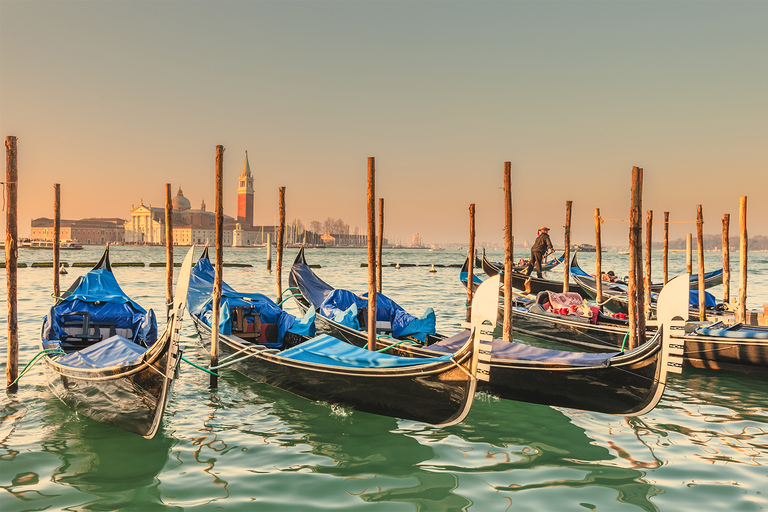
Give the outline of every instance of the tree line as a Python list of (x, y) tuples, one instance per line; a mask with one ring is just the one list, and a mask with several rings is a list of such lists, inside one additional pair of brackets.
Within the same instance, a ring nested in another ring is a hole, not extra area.
[[(748, 247), (750, 251), (768, 250), (768, 236), (760, 235), (748, 238)], [(722, 249), (722, 235), (703, 234), (703, 245), (705, 250), (709, 250)], [(674, 240), (669, 240), (669, 250), (682, 250), (686, 249), (686, 238), (679, 238)], [(740, 236), (731, 236), (729, 239), (729, 247), (733, 250), (738, 250), (740, 246)], [(653, 243), (654, 250), (663, 250), (663, 241)], [(695, 234), (692, 241), (692, 247), (695, 251), (698, 247)]]

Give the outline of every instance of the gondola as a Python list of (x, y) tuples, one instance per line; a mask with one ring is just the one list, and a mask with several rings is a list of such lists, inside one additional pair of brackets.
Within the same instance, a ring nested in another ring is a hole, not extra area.
[[(607, 309), (614, 312), (627, 314), (629, 305), (628, 286), (623, 283), (612, 283), (604, 280), (601, 284), (603, 299), (602, 305)], [(575, 254), (570, 266), (571, 276), (588, 298), (593, 299), (597, 297), (596, 279), (581, 268), (578, 264)], [(691, 314), (698, 314), (698, 290), (690, 288), (692, 281), (689, 276), (685, 277), (689, 279), (689, 302)], [(705, 291), (706, 308), (714, 312), (718, 305), (713, 295)], [(652, 291), (650, 309), (655, 312), (658, 295)]]
[[(512, 298), (512, 314), (515, 333), (527, 335), (538, 339), (560, 343), (591, 351), (617, 351), (627, 342), (628, 321), (624, 315), (611, 315), (605, 313), (595, 306), (587, 308), (580, 305), (577, 311), (566, 311), (555, 302), (563, 294), (549, 291), (541, 291), (534, 299), (516, 294)], [(466, 288), (468, 281), (468, 258), (461, 269), (460, 280)], [(507, 301), (503, 301), (503, 291), (499, 291), (501, 299), (499, 317), (503, 317), (503, 308)], [(479, 277), (474, 276), (473, 292), (483, 282)], [(575, 302), (582, 304), (586, 300), (579, 296)], [(654, 333), (649, 331), (646, 336), (647, 340), (652, 338)]]
[[(483, 259), (476, 258), (476, 266), (483, 269), (486, 274), (490, 277), (504, 272), (504, 262), (492, 262), (488, 260), (485, 253), (485, 249), (483, 249)], [(541, 265), (542, 271), (550, 271), (564, 261), (565, 257), (565, 252), (560, 257), (554, 258), (548, 262)], [(527, 265), (513, 265), (513, 271), (522, 273), (526, 269)]]
[(740, 323), (728, 325), (722, 321), (718, 321), (711, 324), (705, 325), (690, 324), (684, 333), (679, 333), (674, 336), (684, 340), (685, 363), (697, 368), (718, 369), (745, 371), (768, 371), (768, 327), (744, 325)]
[[(542, 291), (546, 291), (563, 292), (563, 281), (555, 281), (530, 275), (516, 271), (512, 271), (512, 287), (525, 292), (525, 293), (535, 295)], [(483, 271), (490, 276), (494, 276), (500, 273), (498, 268), (488, 261), (484, 251), (483, 256)], [(583, 289), (577, 283), (569, 282), (568, 291), (578, 294), (586, 298), (588, 297)]]
[[(480, 366), (478, 373), (478, 389), (500, 398), (621, 415), (642, 415), (654, 408), (662, 395), (668, 373), (679, 371), (682, 359), (672, 354), (675, 350), (670, 343), (669, 330), (672, 320), (687, 313), (684, 298), (688, 294), (687, 279), (684, 284), (669, 287), (665, 294), (664, 309), (659, 311), (667, 328), (659, 329), (650, 341), (631, 351), (594, 354), (552, 350), (493, 339), (488, 361)], [(296, 299), (302, 309), (317, 308), (317, 324), (358, 343), (367, 338), (367, 332), (343, 325), (334, 318), (322, 316), (322, 303), (335, 289), (317, 277), (307, 263), (302, 248), (297, 256), (291, 269), (289, 281), (298, 293)], [(434, 335), (427, 339), (427, 343), (400, 343), (388, 349), (391, 354), (418, 356), (450, 353), (468, 339), (469, 333), (465, 331), (450, 337)], [(498, 304), (499, 275), (484, 281), (483, 286), (493, 283)], [(383, 348), (391, 344), (380, 339), (377, 344)]]
[(187, 255), (180, 271), (173, 303), (164, 332), (158, 337), (157, 322), (153, 311), (144, 309), (125, 294), (112, 273), (108, 245), (101, 259), (87, 274), (77, 279), (50, 310), (43, 322), (41, 337), (45, 377), (48, 385), (55, 395), (80, 413), (93, 419), (150, 438), (156, 434), (162, 418), (171, 386), (181, 358), (179, 339), (192, 261), (192, 249)]
[[(345, 342), (328, 334), (314, 336), (314, 310), (309, 307), (304, 319), (299, 319), (281, 309), (266, 296), (256, 293), (241, 293), (224, 284), (222, 293), (219, 344), (220, 350), (219, 367), (228, 366), (254, 381), (266, 383), (312, 400), (322, 401), (361, 411), (444, 426), (458, 423), (468, 414), (475, 394), (479, 335), (466, 340), (459, 349), (450, 354), (426, 354), (421, 357), (404, 357), (371, 351)], [(212, 295), (214, 271), (205, 251), (192, 271), (189, 292), (189, 309), (200, 340), (207, 349), (211, 346)]]

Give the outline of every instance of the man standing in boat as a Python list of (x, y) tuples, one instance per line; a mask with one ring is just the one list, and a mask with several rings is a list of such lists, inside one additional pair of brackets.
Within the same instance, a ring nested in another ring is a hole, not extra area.
[(538, 235), (531, 249), (531, 257), (525, 269), (524, 273), (530, 276), (535, 264), (538, 278), (542, 278), (542, 270), (541, 266), (545, 256), (549, 253), (554, 253), (554, 249), (550, 238), (548, 234), (549, 228), (547, 227), (541, 227), (538, 231)]

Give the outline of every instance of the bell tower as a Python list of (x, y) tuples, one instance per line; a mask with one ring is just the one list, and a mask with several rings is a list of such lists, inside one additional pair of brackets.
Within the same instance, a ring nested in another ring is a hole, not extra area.
[(246, 152), (245, 162), (242, 171), (239, 177), (238, 196), (238, 207), (237, 222), (249, 227), (253, 225), (254, 201), (254, 196), (253, 179), (250, 168), (247, 151)]

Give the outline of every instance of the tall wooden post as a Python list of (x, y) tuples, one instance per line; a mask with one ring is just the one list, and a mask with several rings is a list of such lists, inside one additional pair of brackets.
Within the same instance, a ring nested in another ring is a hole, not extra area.
[(475, 203), (469, 205), (470, 229), (470, 234), (468, 254), (469, 268), (468, 266), (467, 297), (466, 302), (467, 306), (466, 311), (466, 321), (471, 322), (471, 307), (473, 294), (475, 253)]
[(603, 301), (602, 286), (601, 254), (601, 225), (602, 221), (600, 215), (600, 208), (595, 208), (594, 216), (595, 220), (596, 240), (596, 267), (595, 271), (596, 281), (596, 300), (600, 305)]
[(663, 252), (664, 250), (663, 259), (663, 284), (666, 285), (668, 281), (668, 260), (669, 238), (669, 212), (664, 212), (664, 245)]
[(376, 264), (377, 272), (377, 278), (376, 280), (378, 293), (382, 293), (382, 264), (383, 244), (384, 222), (384, 198), (379, 198), (379, 221), (377, 241), (377, 266)]
[(705, 308), (706, 302), (704, 278), (704, 258), (703, 235), (703, 218), (702, 205), (697, 205), (697, 234), (698, 256), (698, 292), (699, 314), (699, 321), (706, 321), (706, 312)]
[[(222, 293), (223, 269), (223, 160), (224, 147), (221, 144), (216, 147), (216, 190), (215, 211), (216, 225), (215, 242), (216, 260), (212, 304), (213, 308), (212, 315), (211, 368), (218, 366), (219, 352), (219, 332), (221, 297)], [(217, 387), (217, 376), (212, 374), (210, 377), (210, 387)]]
[(368, 163), (367, 186), (367, 218), (368, 244), (368, 271), (369, 275), (368, 296), (368, 350), (375, 350), (376, 344), (376, 309), (377, 305), (376, 284), (376, 274), (375, 267), (376, 263), (375, 242), (376, 233), (375, 218), (375, 161), (374, 157), (368, 157)]
[(513, 208), (511, 182), (511, 162), (505, 162), (504, 181), (505, 223), (504, 284), (504, 298), (505, 302), (502, 339), (509, 342), (513, 342), (513, 323), (512, 314), (513, 294), (512, 283), (514, 248), (513, 225)]
[(165, 219), (166, 231), (165, 235), (166, 241), (166, 308), (167, 318), (169, 317), (173, 304), (173, 281), (174, 267), (173, 244), (173, 210), (171, 184), (166, 182), (165, 189)]
[(8, 314), (7, 321), (8, 337), (6, 370), (7, 384), (7, 390), (15, 393), (18, 389), (18, 384), (13, 384), (18, 376), (18, 327), (17, 304), (17, 273), (18, 251), (18, 220), (17, 216), (18, 192), (17, 147), (17, 137), (7, 135), (6, 140), (6, 232), (5, 255), (6, 260), (7, 300)]
[(564, 245), (565, 243), (563, 267), (564, 272), (563, 283), (563, 294), (569, 291), (570, 262), (570, 239), (571, 221), (572, 201), (566, 201), (566, 213), (565, 236)]
[(651, 297), (651, 269), (652, 263), (651, 259), (652, 255), (652, 231), (653, 213), (652, 209), (647, 211), (646, 228), (646, 247), (645, 262), (644, 285), (644, 296), (645, 308), (644, 312), (646, 319), (648, 316), (648, 312), (650, 311)]
[(276, 275), (277, 295), (277, 302), (279, 305), (282, 301), (282, 292), (281, 279), (282, 261), (284, 240), (285, 224), (285, 186), (279, 188), (279, 226), (278, 230), (276, 251), (277, 255)]
[(266, 249), (267, 247), (267, 270), (271, 272), (272, 262), (272, 250), (271, 233), (268, 233), (267, 236)]
[(628, 309), (629, 323), (629, 333), (628, 348), (633, 350), (645, 337), (644, 295), (642, 291), (642, 274), (641, 270), (642, 252), (642, 227), (641, 222), (643, 169), (638, 167), (633, 167), (632, 172), (631, 199), (629, 243), (629, 290), (628, 295), (629, 305)]
[(687, 232), (686, 239), (686, 269), (688, 276), (692, 275), (692, 234)]
[(740, 197), (740, 277), (739, 300), (737, 314), (737, 318), (739, 322), (746, 322), (747, 281), (747, 273), (748, 267), (747, 263), (748, 255), (747, 211), (747, 196)]
[(61, 226), (60, 203), (60, 184), (54, 184), (54, 223), (53, 246), (53, 291), (54, 297), (59, 297), (60, 289), (59, 277), (60, 257), (60, 236)]
[(723, 273), (723, 301), (726, 305), (730, 303), (730, 251), (729, 232), (730, 214), (727, 213), (723, 215), (722, 224), (722, 251)]

